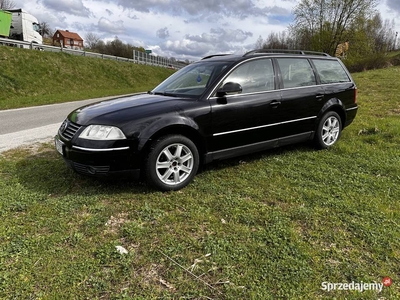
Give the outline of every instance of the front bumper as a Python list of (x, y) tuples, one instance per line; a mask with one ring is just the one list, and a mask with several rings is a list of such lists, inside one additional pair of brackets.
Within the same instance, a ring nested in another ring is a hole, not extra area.
[(115, 175), (128, 175), (136, 177), (140, 177), (140, 159), (138, 154), (135, 155), (129, 146), (112, 148), (106, 148), (102, 149), (98, 148), (90, 148), (73, 145), (68, 145), (61, 140), (58, 135), (54, 137), (56, 149), (65, 161), (68, 167), (81, 174), (90, 176), (103, 177), (107, 177)]

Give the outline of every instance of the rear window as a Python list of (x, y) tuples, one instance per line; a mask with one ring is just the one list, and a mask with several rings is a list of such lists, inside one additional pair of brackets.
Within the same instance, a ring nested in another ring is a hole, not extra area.
[(325, 84), (345, 82), (350, 82), (350, 79), (346, 72), (338, 61), (334, 60), (325, 60), (315, 59), (313, 60), (312, 60), (318, 73), (320, 78), (321, 84)]

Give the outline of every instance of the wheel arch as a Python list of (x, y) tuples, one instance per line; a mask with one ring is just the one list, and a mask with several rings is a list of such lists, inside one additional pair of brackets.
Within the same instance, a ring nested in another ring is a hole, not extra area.
[(332, 111), (337, 113), (341, 119), (342, 126), (342, 130), (346, 121), (346, 113), (344, 107), (344, 106), (341, 100), (336, 98), (332, 98), (323, 106), (318, 116), (315, 128), (315, 131), (317, 128), (319, 123), (324, 115), (329, 112)]
[(192, 127), (185, 124), (171, 124), (171, 125), (161, 128), (153, 133), (140, 147), (140, 151), (142, 160), (143, 161), (147, 153), (148, 153), (153, 142), (154, 141), (163, 136), (170, 135), (181, 135), (186, 137), (190, 139), (196, 146), (198, 150), (200, 159), (200, 164), (203, 164), (204, 160), (204, 155), (207, 151), (207, 149), (204, 137), (200, 135), (197, 129)]

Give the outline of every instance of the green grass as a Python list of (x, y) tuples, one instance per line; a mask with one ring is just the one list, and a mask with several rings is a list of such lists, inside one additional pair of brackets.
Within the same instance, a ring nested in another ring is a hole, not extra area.
[(400, 55), (400, 50), (395, 50), (390, 52), (386, 55), (389, 57), (393, 57), (398, 56)]
[(114, 95), (118, 95), (146, 91), (153, 88), (174, 72), (165, 68), (140, 65), (127, 62), (122, 62), (70, 55), (65, 53), (54, 53), (0, 46), (0, 83), (1, 87), (0, 96), (0, 109), (6, 109), (64, 102)]
[[(307, 145), (297, 145), (208, 165), (187, 188), (177, 192), (161, 193), (135, 182), (126, 181), (101, 181), (80, 176), (68, 170), (52, 145), (48, 144), (6, 152), (0, 158), (0, 299), (291, 299), (400, 299), (400, 202), (400, 101), (400, 67), (354, 74), (359, 90), (359, 113), (353, 124), (345, 129), (339, 143), (329, 150), (316, 151)], [(391, 277), (394, 283), (379, 293), (375, 291), (322, 291), (322, 282), (340, 283), (347, 282), (380, 283), (385, 276)], [(128, 250), (128, 254), (119, 254), (115, 249), (119, 245)]]

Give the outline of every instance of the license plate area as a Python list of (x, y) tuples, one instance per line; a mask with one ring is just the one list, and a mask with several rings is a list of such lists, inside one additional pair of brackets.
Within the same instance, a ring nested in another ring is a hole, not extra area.
[(58, 153), (60, 153), (63, 157), (64, 155), (64, 143), (59, 140), (56, 137), (55, 140), (55, 146)]

